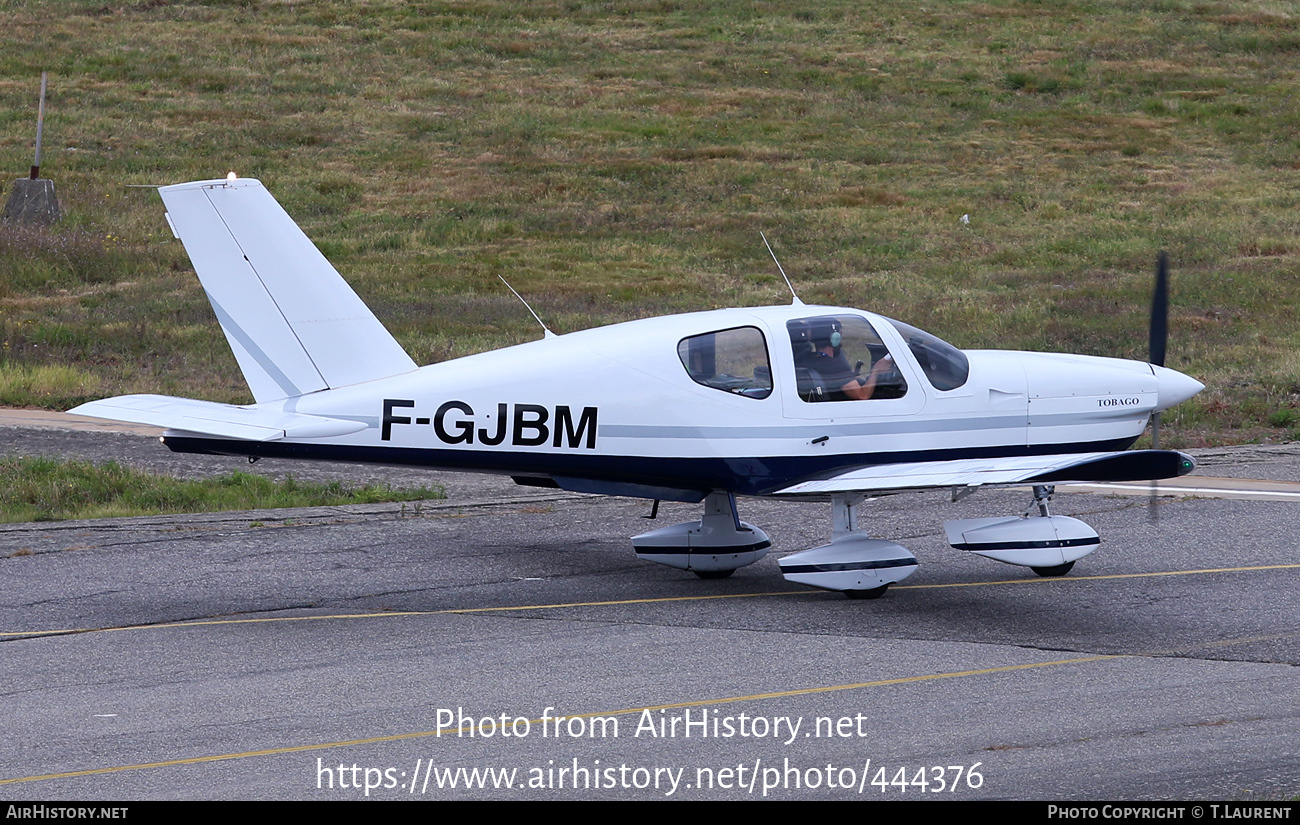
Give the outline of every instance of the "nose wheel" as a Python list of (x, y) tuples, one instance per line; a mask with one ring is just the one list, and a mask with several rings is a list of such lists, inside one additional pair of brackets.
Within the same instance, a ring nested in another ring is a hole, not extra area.
[(707, 580), (716, 580), (725, 579), (731, 576), (735, 571), (735, 569), (725, 569), (721, 570), (692, 570), (699, 578)]
[(1037, 566), (1031, 567), (1033, 572), (1042, 577), (1059, 577), (1064, 576), (1070, 572), (1074, 565), (1074, 561), (1070, 561), (1062, 564), (1050, 566)]
[(850, 599), (857, 600), (873, 600), (878, 599), (884, 595), (890, 584), (886, 584), (875, 588), (860, 590), (847, 590), (843, 591), (845, 596)]

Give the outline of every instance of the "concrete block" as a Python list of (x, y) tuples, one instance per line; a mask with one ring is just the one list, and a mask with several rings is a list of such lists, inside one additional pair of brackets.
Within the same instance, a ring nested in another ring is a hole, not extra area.
[(56, 196), (53, 180), (23, 178), (15, 181), (3, 214), (3, 221), (27, 224), (51, 224), (61, 219), (61, 212)]

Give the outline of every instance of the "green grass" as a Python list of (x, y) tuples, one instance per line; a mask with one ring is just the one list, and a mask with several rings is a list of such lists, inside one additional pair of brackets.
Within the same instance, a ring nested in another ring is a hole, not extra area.
[(88, 401), (98, 397), (99, 380), (94, 376), (72, 367), (61, 365), (0, 363), (0, 404), (17, 407), (41, 407), (52, 403), (61, 405), (71, 399), (83, 398)]
[[(788, 300), (757, 233), (766, 231), (805, 301), (855, 305), (902, 318), (965, 347), (1044, 349), (1141, 358), (1155, 251), (1169, 249), (1174, 276), (1170, 362), (1211, 388), (1187, 405), (1172, 443), (1217, 443), (1287, 436), (1268, 414), (1300, 403), (1300, 327), (1294, 321), (1300, 242), (1300, 3), (945, 1), (922, 7), (878, 0), (819, 0), (794, 6), (758, 0), (557, 0), (527, 3), (480, 0), (43, 2), (0, 1), (0, 164), (17, 177), (29, 168), (39, 70), (51, 71), (43, 172), (55, 181), (67, 220), (43, 233), (0, 227), (0, 364), (67, 367), (92, 379), (99, 393), (157, 392), (243, 402), (248, 394), (181, 248), (167, 230), (153, 185), (237, 173), (261, 178), (421, 364), (536, 338), (535, 324), (495, 278), (504, 273), (557, 332), (668, 312)], [(4, 403), (69, 406), (83, 399), (76, 388)]]
[(420, 500), (444, 497), (438, 488), (396, 489), (375, 486), (349, 487), (336, 481), (324, 484), (297, 481), (290, 477), (281, 482), (241, 472), (196, 482), (149, 474), (110, 462), (101, 466), (88, 462), (11, 456), (0, 460), (0, 522), (19, 522), (300, 507)]

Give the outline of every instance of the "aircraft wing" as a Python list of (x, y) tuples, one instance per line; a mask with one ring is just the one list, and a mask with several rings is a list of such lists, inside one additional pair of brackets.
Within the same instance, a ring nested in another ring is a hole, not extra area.
[(343, 435), (363, 430), (368, 426), (367, 422), (266, 409), (255, 406), (247, 407), (157, 395), (127, 395), (87, 403), (70, 410), (72, 414), (143, 424), (228, 438), (257, 441), (273, 441), (289, 437), (325, 437)]
[(819, 495), (853, 492), (876, 493), (919, 489), (997, 485), (1052, 484), (1072, 482), (1133, 481), (1176, 477), (1190, 472), (1197, 464), (1192, 457), (1177, 451), (1142, 450), (1138, 451), (1082, 453), (883, 464), (855, 469), (822, 479), (812, 479), (775, 491), (772, 495)]

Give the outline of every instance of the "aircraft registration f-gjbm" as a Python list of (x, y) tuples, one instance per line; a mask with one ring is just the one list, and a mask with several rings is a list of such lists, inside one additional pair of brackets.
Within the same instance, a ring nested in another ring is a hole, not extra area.
[(647, 532), (631, 539), (638, 556), (714, 579), (760, 559), (771, 546), (765, 532), (737, 518), (736, 495), (830, 500), (834, 536), (828, 544), (783, 557), (779, 564), (786, 579), (858, 597), (874, 597), (915, 570), (918, 562), (904, 546), (869, 537), (859, 524), (859, 506), (869, 496), (915, 489), (951, 488), (955, 500), (986, 485), (1032, 485), (1035, 499), (1024, 515), (945, 522), (953, 547), (1058, 576), (1099, 545), (1097, 532), (1077, 519), (1051, 515), (1048, 505), (1055, 483), (1160, 479), (1185, 474), (1196, 464), (1175, 451), (1127, 451), (1153, 414), (1188, 399), (1204, 385), (1157, 364), (1068, 354), (960, 350), (919, 329), (862, 310), (802, 305), (727, 309), (654, 318), (581, 331), (419, 368), (267, 191), (254, 179), (224, 179), (162, 187), (169, 222), (191, 259), (257, 403), (241, 406), (153, 395), (127, 395), (81, 405), (74, 413), (165, 427), (164, 444), (177, 452), (365, 462), (508, 474), (519, 483), (590, 493), (703, 503), (702, 519)]

